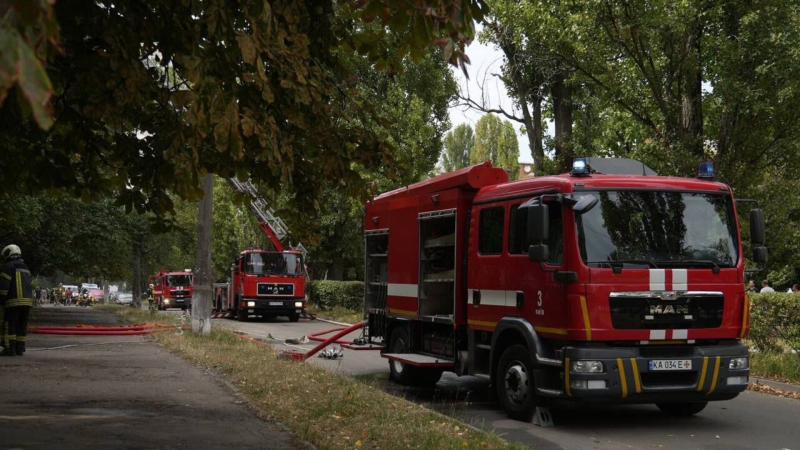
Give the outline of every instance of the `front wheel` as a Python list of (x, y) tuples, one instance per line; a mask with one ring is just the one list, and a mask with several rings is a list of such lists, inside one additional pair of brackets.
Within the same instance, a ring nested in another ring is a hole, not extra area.
[(708, 402), (687, 402), (683, 403), (656, 403), (656, 406), (665, 414), (676, 417), (685, 417), (692, 416), (699, 413), (706, 407)]
[(295, 323), (293, 322), (298, 322), (300, 318), (300, 315), (297, 313), (292, 313), (288, 315), (288, 317), (289, 321)]
[(514, 345), (505, 350), (502, 354), (498, 365), (495, 380), (496, 392), (501, 404), (511, 419), (529, 422), (533, 419), (537, 405), (537, 397), (535, 393), (533, 363), (532, 355), (526, 346)]
[(246, 310), (241, 310), (241, 308), (238, 312), (237, 317), (238, 321), (243, 322), (247, 321), (248, 317), (248, 314)]

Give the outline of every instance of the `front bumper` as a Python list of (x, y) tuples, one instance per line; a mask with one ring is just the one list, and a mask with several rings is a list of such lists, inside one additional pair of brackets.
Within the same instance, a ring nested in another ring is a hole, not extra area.
[[(564, 366), (563, 378), (564, 392), (567, 397), (587, 401), (616, 401), (628, 403), (680, 402), (725, 400), (733, 398), (746, 389), (749, 378), (749, 369), (733, 370), (728, 367), (732, 358), (748, 356), (748, 347), (737, 340), (716, 345), (683, 347), (669, 346), (628, 347), (590, 346), (568, 347), (564, 349)], [(650, 365), (651, 360), (691, 360), (691, 370), (665, 371), (651, 370)], [(605, 371), (601, 373), (573, 373), (569, 371), (571, 363), (578, 360), (602, 361)], [(582, 387), (584, 381), (595, 388)]]
[(245, 305), (241, 308), (251, 314), (267, 314), (276, 315), (301, 314), (304, 310), (304, 306), (294, 306), (298, 302), (304, 304), (302, 299), (248, 299), (246, 298), (242, 300)]
[(186, 298), (179, 298), (181, 299), (173, 298), (166, 298), (162, 300), (162, 306), (169, 308), (184, 308), (191, 307), (192, 300), (191, 296)]

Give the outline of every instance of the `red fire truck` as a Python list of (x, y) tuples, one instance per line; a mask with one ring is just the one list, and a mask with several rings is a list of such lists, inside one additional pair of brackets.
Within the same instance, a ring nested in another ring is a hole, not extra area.
[(181, 272), (171, 272), (165, 269), (163, 269), (157, 273), (148, 277), (148, 285), (153, 284), (153, 296), (159, 310), (165, 310), (169, 308), (179, 308), (184, 310), (191, 308), (191, 304), (193, 292), (194, 277), (190, 270), (186, 270)]
[[(436, 383), (444, 370), (489, 379), (503, 407), (512, 418), (530, 421), (537, 409), (557, 400), (636, 403), (653, 403), (670, 415), (692, 415), (703, 409), (708, 401), (733, 399), (748, 385), (748, 349), (742, 342), (749, 328), (748, 303), (744, 290), (744, 261), (736, 205), (730, 186), (713, 181), (713, 165), (703, 163), (697, 179), (660, 177), (640, 162), (625, 159), (575, 158), (572, 173), (507, 182), (507, 173), (485, 162), (380, 195), (365, 205), (365, 302), (370, 340), (384, 342), (383, 358), (388, 358), (392, 379), (404, 384)], [(755, 262), (766, 262), (763, 215), (757, 207), (750, 212), (750, 230)]]
[(264, 317), (287, 316), (291, 322), (297, 322), (305, 309), (305, 272), (304, 258), (307, 252), (301, 244), (287, 249), (283, 242), (288, 234), (288, 229), (284, 223), (258, 194), (251, 182), (239, 182), (235, 177), (228, 180), (234, 190), (253, 197), (249, 207), (259, 220), (262, 231), (266, 234), (275, 250), (252, 249), (243, 251), (232, 264), (230, 282), (227, 286), (223, 283), (215, 283), (219, 310), (230, 312), (240, 321), (245, 321), (251, 315), (260, 315)]

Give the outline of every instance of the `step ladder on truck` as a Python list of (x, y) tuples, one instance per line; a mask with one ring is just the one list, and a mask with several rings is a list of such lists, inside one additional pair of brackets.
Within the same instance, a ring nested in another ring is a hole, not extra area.
[(262, 230), (271, 242), (273, 250), (248, 249), (241, 252), (231, 266), (230, 281), (214, 283), (215, 300), (214, 298), (215, 317), (230, 316), (244, 322), (251, 314), (266, 317), (286, 316), (294, 323), (306, 314), (305, 285), (306, 271), (304, 262), (307, 252), (302, 244), (286, 246), (283, 242), (289, 234), (287, 226), (268, 205), (267, 201), (258, 195), (257, 190), (251, 181), (242, 182), (235, 178), (227, 178), (229, 183), (234, 191), (244, 194), (251, 198), (249, 208), (258, 219)]
[[(732, 399), (748, 387), (748, 347), (742, 342), (749, 330), (748, 302), (743, 287), (744, 263), (736, 204), (754, 201), (735, 201), (731, 187), (713, 180), (713, 164), (702, 162), (696, 178), (660, 177), (640, 162), (619, 158), (575, 158), (571, 173), (508, 182), (506, 172), (485, 162), (382, 194), (365, 204), (365, 307), (368, 341), (386, 345), (381, 355), (388, 360), (392, 379), (404, 385), (435, 384), (444, 370), (488, 379), (507, 413), (514, 419), (552, 424), (547, 406), (553, 401), (651, 403), (670, 415), (694, 415), (712, 401)], [(750, 235), (755, 263), (766, 262), (763, 213), (757, 208), (750, 210)]]

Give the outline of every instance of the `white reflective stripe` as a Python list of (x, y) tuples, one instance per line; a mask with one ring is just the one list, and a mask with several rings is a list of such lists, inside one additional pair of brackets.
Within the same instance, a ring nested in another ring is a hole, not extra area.
[(162, 291), (153, 291), (154, 296), (155, 295), (158, 294), (162, 294)]
[(666, 338), (666, 330), (650, 330), (650, 335), (649, 340), (665, 340)]
[(688, 273), (687, 269), (672, 269), (672, 276), (673, 286), (672, 290), (679, 291), (684, 291), (688, 290), (688, 281), (687, 279)]
[(684, 329), (683, 330), (679, 330), (675, 329), (677, 330), (672, 330), (672, 339), (679, 340), (687, 339), (688, 335), (688, 330)]
[(662, 291), (666, 290), (665, 286), (665, 282), (666, 278), (665, 269), (649, 269), (650, 281), (650, 291)]
[(418, 298), (418, 284), (401, 284), (389, 283), (388, 285), (387, 294), (390, 296), (409, 297)]

